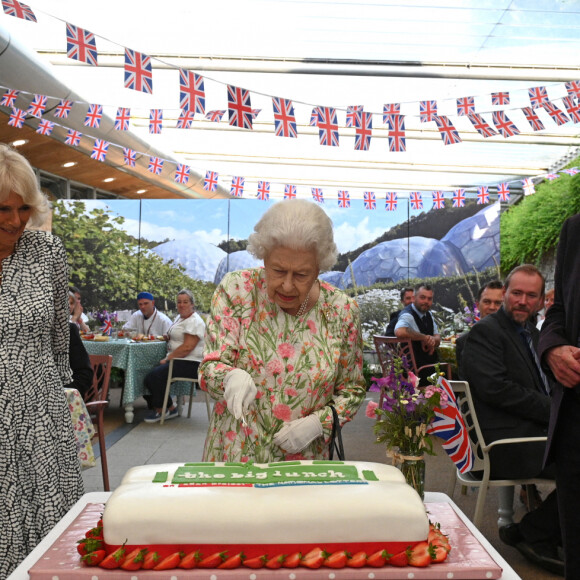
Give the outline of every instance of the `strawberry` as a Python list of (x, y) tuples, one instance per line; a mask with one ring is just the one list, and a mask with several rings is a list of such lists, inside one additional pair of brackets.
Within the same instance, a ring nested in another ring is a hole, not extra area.
[(220, 569), (232, 569), (240, 567), (246, 556), (242, 553), (240, 553), (235, 555), (228, 558), (217, 567)]
[(177, 567), (181, 561), (184, 552), (174, 552), (159, 562), (153, 569), (157, 571), (162, 570), (168, 570), (173, 569)]
[(159, 554), (155, 551), (156, 552), (150, 552), (145, 555), (144, 562), (142, 568), (144, 570), (149, 570), (154, 568), (159, 562), (160, 558)]
[(265, 566), (270, 569), (277, 569), (281, 568), (284, 564), (286, 560), (286, 555), (282, 554), (280, 554), (276, 556), (271, 558), (266, 561)]
[(200, 560), (198, 564), (198, 568), (217, 568), (225, 559), (225, 552), (217, 552), (209, 556)]
[(428, 542), (434, 545), (438, 545), (444, 547), (447, 552), (451, 551), (451, 546), (447, 537), (439, 530), (433, 529), (429, 531), (428, 538)]
[(299, 566), (302, 560), (302, 554), (299, 552), (294, 552), (288, 556), (284, 559), (283, 566), (286, 568), (295, 568)]
[(103, 528), (101, 527), (95, 527), (86, 532), (85, 537), (87, 538), (91, 538), (101, 540), (103, 540)]
[(126, 550), (123, 545), (114, 552), (106, 556), (106, 557), (100, 564), (101, 567), (108, 569), (115, 569), (120, 567), (124, 563)]
[(325, 552), (319, 548), (314, 548), (303, 557), (301, 563), (304, 566), (313, 569), (317, 569), (321, 567), (325, 559)]
[(149, 550), (147, 549), (135, 548), (132, 552), (128, 553), (121, 567), (123, 570), (127, 570), (134, 571), (141, 569), (144, 563), (145, 556)]
[(434, 557), (432, 546), (431, 548), (427, 542), (421, 542), (412, 548), (408, 548), (407, 551), (408, 560), (409, 565), (417, 567), (426, 567), (433, 561), (432, 552)]
[(86, 566), (96, 566), (100, 564), (104, 559), (106, 555), (106, 551), (101, 549), (102, 550), (97, 550), (87, 554), (82, 557), (82, 560)]
[(187, 569), (192, 569), (196, 567), (198, 562), (200, 559), (200, 555), (199, 551), (194, 551), (184, 556), (178, 566), (178, 568)]
[(346, 566), (347, 561), (349, 557), (346, 551), (342, 550), (343, 551), (338, 551), (331, 554), (328, 554), (323, 563), (324, 566), (331, 568), (342, 568)]
[(399, 567), (408, 566), (408, 555), (406, 550), (391, 556), (388, 561), (390, 565)]
[(249, 568), (256, 569), (263, 568), (268, 560), (267, 555), (261, 556), (243, 560), (243, 565)]
[(430, 544), (431, 548), (432, 546), (434, 556), (432, 561), (435, 563), (443, 562), (448, 556), (448, 552), (444, 546), (434, 544)]
[(92, 538), (85, 538), (78, 541), (77, 550), (80, 555), (83, 556), (94, 551), (102, 549), (103, 541)]
[(347, 567), (359, 568), (365, 566), (367, 562), (367, 558), (366, 553), (361, 551), (354, 554), (349, 557), (346, 563)]
[(389, 556), (388, 552), (385, 550), (381, 550), (367, 557), (367, 565), (374, 567), (380, 567), (384, 566)]

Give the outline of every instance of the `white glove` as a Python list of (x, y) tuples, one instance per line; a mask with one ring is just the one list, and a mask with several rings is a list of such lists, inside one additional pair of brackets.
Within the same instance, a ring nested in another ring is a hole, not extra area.
[(288, 453), (296, 453), (302, 450), (306, 447), (315, 439), (323, 435), (323, 430), (322, 425), (317, 415), (311, 414), (311, 415), (285, 423), (282, 427), (276, 434), (273, 439), (274, 442)]
[(243, 415), (247, 413), (249, 407), (255, 399), (257, 392), (257, 388), (251, 376), (245, 371), (241, 369), (232, 369), (226, 376), (224, 380), (224, 396), (229, 411), (237, 420), (241, 419)]

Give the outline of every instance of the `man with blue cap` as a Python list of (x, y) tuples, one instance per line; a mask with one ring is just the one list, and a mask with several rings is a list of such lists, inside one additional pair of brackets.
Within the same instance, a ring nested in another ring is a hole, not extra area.
[(158, 311), (155, 306), (154, 296), (148, 292), (140, 292), (137, 296), (137, 303), (139, 310), (132, 314), (129, 320), (123, 327), (125, 331), (135, 331), (139, 335), (148, 336), (152, 335), (157, 336), (165, 335), (172, 324), (171, 320), (164, 314)]

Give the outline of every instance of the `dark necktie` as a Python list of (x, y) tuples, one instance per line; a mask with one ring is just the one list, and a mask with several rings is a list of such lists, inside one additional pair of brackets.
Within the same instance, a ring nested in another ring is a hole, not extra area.
[(528, 329), (524, 328), (522, 332), (526, 340), (527, 344), (529, 350), (536, 367), (536, 369), (542, 382), (543, 388), (546, 394), (550, 394), (550, 389), (548, 381), (546, 376), (542, 369), (541, 364), (533, 344), (531, 332)]

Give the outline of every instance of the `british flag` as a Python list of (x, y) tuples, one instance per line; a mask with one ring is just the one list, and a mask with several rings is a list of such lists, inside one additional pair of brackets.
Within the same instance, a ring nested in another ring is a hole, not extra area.
[(62, 99), (55, 109), (53, 113), (55, 117), (60, 118), (66, 119), (72, 109), (73, 101)]
[(194, 118), (194, 112), (192, 111), (181, 110), (177, 123), (176, 128), (187, 129), (191, 128)]
[(506, 105), (510, 105), (510, 97), (509, 92), (497, 92), (491, 93), (492, 105), (497, 106)]
[(498, 199), (503, 202), (505, 202), (509, 201), (510, 197), (509, 185), (506, 181), (497, 185), (497, 189)]
[(567, 91), (570, 96), (576, 96), (577, 98), (580, 97), (580, 80), (575, 80), (577, 81), (570, 81), (565, 83), (565, 86)]
[(580, 104), (575, 102), (575, 97), (571, 96), (566, 97), (562, 97), (562, 101), (567, 111), (571, 118), (574, 123), (580, 123)]
[(257, 198), (263, 201), (267, 201), (269, 200), (270, 190), (270, 183), (266, 181), (259, 181), (258, 184), (257, 194)]
[(317, 106), (312, 109), (309, 125), (314, 127), (318, 126), (318, 124), (320, 117), (320, 107)]
[(4, 12), (9, 15), (28, 21), (37, 22), (36, 18), (34, 14), (28, 5), (18, 1), (19, 0), (2, 0), (2, 4)]
[(445, 207), (445, 199), (444, 195), (442, 191), (435, 191), (432, 193), (433, 207), (435, 209), (444, 209)]
[(426, 432), (443, 439), (442, 446), (461, 473), (467, 473), (472, 469), (475, 458), (472, 450), (468, 431), (462, 416), (457, 406), (457, 402), (455, 396), (451, 387), (444, 377), (440, 377), (437, 383), (438, 386), (444, 390), (447, 396), (447, 403), (445, 407), (435, 408), (435, 417)]
[(388, 211), (394, 211), (397, 209), (398, 201), (398, 196), (396, 192), (386, 192), (386, 198), (385, 209)]
[(545, 177), (547, 180), (552, 181), (559, 178), (560, 176), (556, 173), (547, 173)]
[(355, 150), (362, 150), (366, 151), (369, 149), (372, 135), (372, 113), (363, 111), (359, 113), (360, 117), (360, 124), (355, 127)]
[(0, 102), (0, 106), (13, 107), (16, 99), (20, 91), (12, 89), (7, 89), (2, 98)]
[(162, 173), (164, 162), (164, 160), (158, 157), (150, 157), (148, 167), (148, 171), (156, 175), (160, 175)]
[(37, 128), (36, 133), (37, 133), (48, 136), (52, 133), (55, 123), (49, 121), (45, 119), (42, 119), (39, 124)]
[(163, 120), (163, 109), (150, 109), (149, 130), (149, 134), (159, 134), (162, 132)]
[(472, 113), (467, 116), (471, 122), (476, 130), (485, 138), (497, 135), (497, 132), (489, 125), (487, 123), (482, 116), (476, 113)]
[(131, 49), (125, 48), (124, 79), (124, 84), (125, 88), (142, 92), (149, 94), (153, 94), (152, 75), (152, 67), (151, 58), (147, 55)]
[(201, 76), (191, 71), (180, 69), (179, 82), (180, 80), (180, 108), (185, 111), (189, 111), (193, 113), (205, 114), (205, 99), (204, 78)]
[(540, 86), (536, 87), (528, 88), (528, 93), (530, 100), (531, 105), (533, 109), (542, 107), (544, 102), (548, 101), (547, 91), (545, 86)]
[(479, 186), (477, 192), (478, 190), (477, 197), (477, 204), (488, 204), (489, 202), (489, 187), (487, 186)]
[(275, 136), (295, 138), (297, 137), (297, 127), (293, 105), (291, 100), (276, 97), (272, 97), (275, 127)]
[(13, 108), (7, 124), (16, 128), (22, 128), (27, 116), (26, 112), (18, 108)]
[(94, 144), (93, 150), (91, 154), (91, 158), (101, 162), (105, 161), (109, 145), (109, 142), (99, 139), (95, 139)]
[(420, 121), (424, 123), (425, 122), (434, 121), (437, 114), (437, 100), (428, 100), (426, 101), (420, 101)]
[(525, 178), (522, 182), (522, 186), (524, 193), (525, 196), (531, 195), (535, 193), (535, 187), (533, 182), (531, 178)]
[(364, 192), (363, 196), (363, 200), (365, 209), (370, 210), (375, 210), (376, 208), (376, 196), (374, 192)]
[(183, 164), (177, 164), (175, 173), (174, 180), (177, 183), (183, 184), (187, 184), (189, 179), (190, 171), (190, 166)]
[(522, 111), (526, 119), (534, 131), (540, 131), (544, 130), (544, 125), (535, 112), (531, 107), (523, 107)]
[(47, 102), (47, 96), (35, 94), (33, 100), (29, 106), (27, 113), (35, 117), (41, 118), (46, 108)]
[(494, 111), (492, 114), (494, 123), (497, 129), (502, 135), (505, 138), (512, 137), (510, 136), (518, 135), (520, 132), (516, 125), (509, 119), (504, 111)]
[(110, 319), (105, 319), (100, 327), (100, 331), (102, 335), (112, 336), (112, 332), (113, 328), (112, 323)]
[(207, 191), (213, 192), (217, 190), (218, 180), (218, 173), (210, 170), (206, 171), (204, 183), (204, 189)]
[[(348, 128), (355, 127), (357, 126), (357, 121), (360, 117), (360, 112), (362, 112), (364, 108), (363, 105), (358, 105), (354, 106), (347, 106), (346, 118), (346, 122), (345, 126)], [(358, 121), (358, 124), (360, 124), (360, 121)]]
[(252, 129), (252, 110), (249, 90), (229, 85), (227, 86), (228, 99), (229, 123), (232, 126), (241, 127), (245, 129)]
[(466, 198), (465, 193), (465, 189), (456, 189), (452, 197), (452, 207), (464, 207)]
[(119, 131), (125, 131), (129, 130), (129, 126), (131, 115), (130, 108), (118, 107), (116, 115), (115, 123), (114, 128)]
[(550, 101), (545, 101), (542, 106), (548, 113), (554, 122), (559, 126), (561, 126), (569, 122), (570, 120), (563, 111), (562, 111), (557, 107)]
[(242, 197), (243, 195), (244, 186), (245, 182), (245, 178), (243, 177), (233, 176), (230, 190), (230, 194), (235, 197)]
[(124, 164), (130, 167), (135, 167), (136, 161), (136, 152), (133, 150), (129, 148), (123, 148), (124, 162)]
[(337, 118), (336, 109), (329, 107), (321, 107), (320, 110), (319, 119), (318, 123), (320, 144), (326, 146), (339, 146), (339, 138)]
[(411, 192), (410, 195), (410, 204), (412, 209), (416, 210), (423, 209), (423, 203), (422, 196), (420, 192)]
[(402, 115), (391, 115), (388, 120), (389, 130), (388, 137), (389, 147), (389, 151), (394, 152), (406, 152), (405, 122), (405, 117)]
[(577, 167), (572, 167), (574, 168), (570, 168), (562, 170), (562, 173), (565, 173), (571, 176), (574, 175), (578, 174), (580, 171)]
[(257, 118), (261, 111), (261, 109), (252, 109), (252, 120), (255, 120)]
[(323, 190), (320, 188), (311, 188), (312, 196), (314, 200), (315, 201), (319, 203), (324, 203)]
[(73, 146), (79, 146), (82, 135), (79, 131), (73, 129), (69, 129), (67, 135), (65, 139), (65, 144)]
[(472, 96), (457, 98), (457, 114), (460, 116), (467, 116), (475, 111), (474, 97)]
[(96, 104), (90, 104), (86, 117), (84, 121), (84, 125), (93, 128), (99, 128), (103, 113), (102, 105)]
[(383, 109), (383, 123), (388, 125), (389, 120), (392, 115), (400, 115), (401, 106), (400, 103), (392, 103), (388, 104), (384, 104)]
[(295, 185), (287, 184), (285, 186), (284, 195), (284, 199), (295, 199), (297, 194), (297, 189)]
[(97, 52), (95, 35), (88, 31), (66, 22), (67, 57), (79, 61), (84, 62), (90, 65), (97, 66)]
[(224, 110), (212, 110), (207, 113), (205, 117), (208, 120), (212, 122), (219, 122), (223, 119), (222, 118), (226, 111)]
[(351, 203), (350, 200), (350, 196), (348, 191), (340, 190), (338, 192), (338, 207), (341, 208), (350, 208)]
[(457, 131), (454, 126), (449, 119), (445, 116), (435, 116), (434, 119), (443, 141), (444, 145), (450, 145), (462, 142)]

